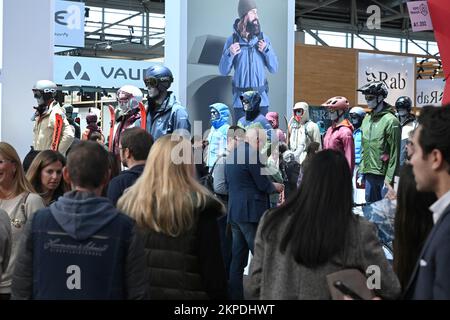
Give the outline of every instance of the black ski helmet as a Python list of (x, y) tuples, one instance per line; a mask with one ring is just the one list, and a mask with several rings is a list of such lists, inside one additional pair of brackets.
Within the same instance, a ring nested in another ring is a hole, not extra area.
[(384, 100), (388, 95), (388, 90), (386, 84), (382, 81), (375, 81), (366, 84), (357, 90), (358, 91), (362, 92), (363, 95), (383, 96)]
[(397, 111), (400, 109), (405, 109), (409, 112), (411, 112), (412, 106), (412, 100), (407, 96), (402, 96), (398, 98), (395, 104), (395, 107)]

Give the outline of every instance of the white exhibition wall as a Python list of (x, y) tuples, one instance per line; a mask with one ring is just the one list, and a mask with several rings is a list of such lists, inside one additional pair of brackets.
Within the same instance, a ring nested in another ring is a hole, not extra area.
[(3, 2), (3, 15), (0, 23), (3, 27), (3, 40), (1, 44), (3, 48), (3, 60), (1, 74), (1, 84), (2, 92), (0, 106), (0, 140), (13, 144), (22, 159), (31, 148), (33, 133), (33, 123), (31, 119), (36, 103), (31, 90), (36, 81), (42, 79), (53, 80), (53, 24), (54, 0), (9, 0)]

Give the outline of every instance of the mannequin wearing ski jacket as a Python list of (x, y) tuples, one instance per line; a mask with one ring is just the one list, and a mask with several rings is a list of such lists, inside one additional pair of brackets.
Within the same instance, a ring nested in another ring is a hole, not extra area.
[(289, 137), (289, 144), (290, 150), (294, 152), (295, 159), (301, 164), (306, 156), (306, 152), (307, 148), (311, 142), (316, 142), (320, 144), (319, 150), (323, 149), (322, 148), (322, 142), (320, 132), (318, 125), (309, 119), (309, 106), (305, 103), (299, 103), (295, 105), (297, 106), (301, 104), (301, 108), (305, 111), (299, 122), (293, 115), (291, 118), (288, 125)]
[(211, 169), (215, 163), (218, 157), (226, 152), (227, 146), (227, 133), (230, 126), (231, 118), (230, 112), (228, 106), (221, 103), (217, 103), (210, 106), (210, 108), (215, 110), (220, 114), (220, 118), (212, 121), (211, 131), (210, 132), (207, 139), (208, 143), (207, 166)]
[(349, 119), (345, 119), (336, 125), (333, 125), (329, 127), (324, 137), (324, 149), (332, 149), (337, 151), (341, 151), (345, 156), (349, 165), (352, 173), (355, 165), (355, 153), (353, 135), (353, 128), (352, 124), (347, 120)]
[(362, 159), (360, 165), (360, 172), (364, 174), (371, 174), (385, 176), (385, 182), (393, 184), (394, 178), (399, 166), (399, 158), (401, 133), (400, 124), (394, 113), (392, 106), (384, 102), (384, 107), (382, 111), (376, 114), (370, 113), (364, 119), (361, 127), (362, 131), (362, 147), (364, 151), (362, 155)]
[[(147, 122), (146, 129), (156, 141), (161, 136), (172, 133), (177, 129), (184, 130), (190, 140), (191, 123), (190, 125), (187, 109), (178, 102), (175, 96), (171, 91), (167, 91), (167, 96), (161, 105), (155, 108), (151, 107), (147, 107)], [(138, 119), (135, 123), (135, 127), (140, 127), (142, 122)]]
[(61, 154), (65, 155), (72, 143), (75, 135), (74, 129), (70, 125), (65, 115), (65, 111), (64, 110), (57, 101), (52, 101), (45, 112), (40, 115), (35, 114), (33, 118), (34, 122), (34, 126), (33, 131), (34, 135), (33, 142), (33, 149), (39, 151), (52, 149), (51, 145), (56, 121), (56, 114), (60, 115), (63, 121), (63, 125), (61, 129), (61, 135), (59, 141), (58, 150)]

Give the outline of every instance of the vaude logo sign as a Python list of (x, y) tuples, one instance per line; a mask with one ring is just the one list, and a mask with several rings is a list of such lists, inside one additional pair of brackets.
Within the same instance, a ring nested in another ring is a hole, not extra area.
[(127, 60), (107, 59), (81, 57), (59, 56), (54, 56), (54, 78), (57, 83), (64, 85), (80, 85), (99, 86), (107, 88), (117, 88), (124, 85), (133, 85), (140, 88), (144, 86), (143, 80), (146, 69), (157, 63)]
[[(73, 70), (75, 74), (77, 77), (81, 74), (82, 68), (80, 63), (78, 62), (76, 62), (73, 67)], [(72, 71), (69, 71), (65, 77), (65, 80), (74, 80), (75, 78), (72, 73)], [(85, 71), (80, 79), (80, 80), (89, 81), (90, 81), (90, 77), (89, 76)]]

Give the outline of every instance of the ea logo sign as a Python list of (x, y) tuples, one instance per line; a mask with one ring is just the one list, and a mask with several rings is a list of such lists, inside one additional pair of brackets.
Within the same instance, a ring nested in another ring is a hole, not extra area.
[(67, 26), (67, 28), (71, 30), (74, 29), (81, 29), (81, 23), (82, 19), (80, 7), (73, 5), (69, 5), (66, 10), (59, 11), (55, 12), (55, 22), (61, 25)]

